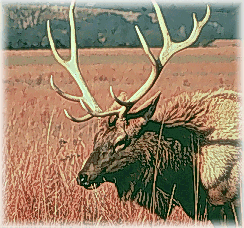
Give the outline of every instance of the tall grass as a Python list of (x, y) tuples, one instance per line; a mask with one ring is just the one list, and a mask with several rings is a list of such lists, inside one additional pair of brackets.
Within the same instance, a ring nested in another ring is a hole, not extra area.
[[(99, 225), (106, 224), (112, 226), (122, 224), (131, 224), (138, 225), (149, 224), (152, 220), (155, 225), (160, 224), (166, 224), (157, 216), (152, 214), (147, 210), (138, 206), (132, 202), (123, 202), (119, 200), (116, 189), (113, 184), (104, 184), (97, 189), (90, 191), (78, 186), (76, 182), (76, 176), (88, 155), (91, 150), (92, 140), (86, 144), (75, 136), (81, 129), (67, 121), (56, 121), (60, 118), (64, 118), (61, 108), (49, 109), (40, 100), (36, 99), (30, 106), (31, 99), (24, 101), (15, 99), (17, 105), (13, 106), (11, 112), (6, 116), (7, 122), (5, 126), (4, 169), (4, 184), (5, 188), (4, 195), (4, 224), (27, 224), (31, 225), (38, 224), (91, 224)], [(178, 220), (182, 220), (187, 222), (191, 221), (182, 210), (178, 208), (176, 214), (169, 217), (168, 222), (173, 222), (177, 213)], [(93, 138), (96, 127), (96, 120), (82, 128), (82, 132), (88, 132), (89, 138)]]
[[(55, 76), (55, 81), (64, 90), (73, 94), (80, 94), (78, 88), (65, 70), (57, 64), (51, 65), (47, 62), (37, 62), (42, 58), (44, 52), (47, 57), (52, 59), (50, 51), (36, 52), (7, 52), (6, 76), (4, 80), (4, 92), (6, 103), (4, 109), (4, 177), (3, 181), (4, 191), (4, 224), (11, 224), (107, 224), (112, 226), (122, 224), (133, 224), (137, 225), (148, 224), (161, 225), (192, 224), (192, 220), (179, 208), (175, 208), (165, 223), (147, 210), (131, 202), (123, 202), (118, 199), (117, 192), (113, 184), (103, 184), (97, 190), (89, 191), (77, 185), (75, 178), (92, 149), (92, 140), (97, 127), (96, 119), (82, 124), (73, 123), (64, 117), (63, 109), (67, 108), (75, 117), (84, 114), (81, 110), (80, 106), (63, 100), (52, 91), (49, 84), (49, 78), (51, 74)], [(153, 90), (149, 92), (148, 97), (152, 96), (158, 90), (162, 91), (162, 98), (184, 91), (194, 91), (202, 88), (206, 90), (215, 88), (221, 80), (221, 87), (227, 87), (238, 91), (237, 60), (229, 61), (229, 57), (236, 55), (237, 48), (229, 47), (207, 49), (211, 56), (215, 56), (218, 61), (206, 64), (203, 58), (192, 63), (196, 50), (201, 57), (206, 53), (206, 49), (189, 49), (181, 53), (167, 65), (164, 71), (165, 76), (160, 77)], [(113, 48), (113, 57), (108, 59), (103, 64), (92, 61), (93, 56), (101, 55), (101, 59), (112, 51), (107, 50), (81, 50), (89, 61), (85, 62), (81, 68), (84, 76), (98, 102), (104, 110), (112, 100), (109, 94), (109, 86), (111, 82), (117, 95), (122, 90), (127, 92), (129, 96), (138, 89), (139, 85), (143, 84), (150, 72), (150, 65), (146, 59), (136, 57), (143, 55), (143, 51), (135, 49), (125, 49), (122, 56)], [(128, 53), (141, 61), (129, 63), (127, 57)], [(177, 59), (184, 60), (187, 55), (192, 56), (189, 61), (178, 64)], [(184, 79), (190, 80), (190, 86), (183, 86)], [(218, 53), (223, 53), (226, 58), (222, 62), (223, 56)], [(36, 56), (35, 61), (27, 62)], [(118, 57), (120, 62), (115, 62)], [(217, 56), (222, 56), (220, 60)]]

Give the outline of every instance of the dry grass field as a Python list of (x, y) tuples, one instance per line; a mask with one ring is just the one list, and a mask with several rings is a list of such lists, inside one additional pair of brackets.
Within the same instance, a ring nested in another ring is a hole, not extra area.
[[(181, 208), (174, 209), (171, 215), (164, 221), (143, 208), (136, 205), (132, 202), (120, 202), (114, 184), (104, 184), (96, 190), (89, 191), (77, 185), (75, 178), (85, 160), (93, 149), (93, 137), (96, 131), (97, 125), (96, 119), (78, 124), (72, 122), (65, 117), (63, 110), (65, 108), (72, 114), (77, 117), (85, 114), (80, 105), (64, 100), (52, 90), (49, 83), (50, 75), (54, 76), (55, 83), (66, 92), (76, 95), (80, 93), (74, 81), (63, 67), (57, 64), (52, 55), (50, 50), (41, 50), (39, 51), (4, 51), (5, 61), (4, 93), (5, 97), (4, 120), (4, 224), (45, 224), (68, 225), (76, 224), (111, 225), (175, 225), (180, 224), (189, 225), (195, 223), (184, 212)], [(222, 87), (236, 91), (240, 91), (239, 56), (239, 45), (234, 41), (218, 41), (214, 46), (205, 48), (190, 48), (175, 55), (166, 66), (156, 84), (143, 101), (160, 90), (162, 94), (160, 102), (163, 103), (165, 99), (185, 91), (193, 92), (200, 89), (205, 91)], [(79, 51), (80, 69), (90, 88), (93, 95), (104, 110), (113, 102), (109, 92), (109, 86), (112, 85), (116, 94), (125, 91), (130, 95), (138, 89), (147, 78), (151, 70), (149, 62), (141, 49), (86, 49)], [(203, 217), (199, 224), (203, 226), (212, 224)], [(69, 56), (69, 50), (60, 50), (61, 56)], [(153, 49), (153, 53), (158, 53), (160, 49)]]

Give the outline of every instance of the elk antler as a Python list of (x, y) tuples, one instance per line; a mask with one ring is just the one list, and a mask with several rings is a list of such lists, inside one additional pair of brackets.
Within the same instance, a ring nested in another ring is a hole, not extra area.
[[(144, 37), (143, 36), (138, 26), (135, 26), (138, 36), (142, 44), (144, 50), (150, 61), (152, 65), (152, 70), (150, 75), (148, 79), (145, 83), (127, 102), (123, 102), (124, 106), (134, 104), (142, 98), (152, 87), (155, 83), (164, 66), (174, 54), (188, 47), (194, 43), (197, 39), (200, 33), (202, 28), (206, 23), (209, 19), (210, 15), (210, 8), (207, 4), (207, 11), (205, 16), (202, 21), (197, 21), (195, 13), (193, 13), (193, 17), (194, 25), (192, 32), (188, 39), (182, 42), (176, 43), (177, 42), (172, 42), (164, 20), (163, 16), (159, 7), (157, 3), (153, 0), (152, 0), (158, 19), (160, 27), (163, 37), (164, 45), (157, 60), (151, 52)], [(119, 103), (122, 101), (115, 100)], [(112, 94), (113, 98), (115, 96)], [(109, 90), (112, 91), (112, 88)]]
[[(77, 83), (83, 94), (83, 96), (81, 97), (73, 96), (64, 92), (56, 86), (53, 80), (53, 78), (51, 75), (50, 81), (52, 88), (60, 95), (69, 100), (81, 102), (80, 101), (87, 103), (91, 109), (96, 111), (97, 112), (102, 112), (101, 108), (99, 106), (92, 95), (91, 94), (84, 80), (81, 75), (77, 61), (78, 59), (76, 40), (76, 35), (74, 17), (74, 7), (75, 3), (76, 2), (72, 1), (69, 12), (70, 23), (71, 33), (71, 57), (69, 61), (66, 61), (61, 58), (56, 49), (54, 43), (51, 33), (50, 24), (49, 19), (47, 22), (47, 26), (48, 36), (51, 48), (55, 58), (62, 65), (68, 70)], [(64, 110), (67, 117), (74, 121), (79, 122), (85, 121), (94, 117), (89, 114), (81, 118), (75, 118), (70, 115), (69, 114), (66, 110)]]
[(123, 118), (126, 114), (133, 106), (136, 103), (150, 90), (155, 83), (165, 65), (174, 54), (188, 47), (196, 41), (200, 33), (202, 28), (206, 23), (210, 16), (210, 8), (208, 5), (206, 14), (202, 21), (197, 21), (195, 14), (193, 14), (194, 27), (188, 39), (179, 43), (172, 42), (165, 23), (163, 16), (157, 3), (153, 0), (153, 4), (157, 15), (164, 41), (164, 45), (157, 60), (150, 50), (145, 39), (140, 31), (139, 27), (135, 26), (136, 31), (141, 42), (144, 50), (152, 65), (152, 70), (150, 75), (146, 82), (141, 87), (131, 98), (126, 101), (122, 101), (114, 94), (111, 85), (110, 88), (110, 92), (115, 101), (122, 106), (120, 109), (104, 112), (101, 109), (90, 92), (84, 80), (81, 75), (77, 61), (78, 60), (75, 29), (74, 14), (74, 0), (71, 4), (69, 13), (71, 32), (71, 59), (68, 61), (64, 61), (58, 54), (54, 44), (50, 29), (50, 21), (47, 22), (47, 30), (51, 48), (56, 60), (68, 70), (77, 83), (83, 94), (82, 97), (73, 96), (64, 92), (54, 84), (52, 75), (50, 81), (51, 85), (56, 92), (63, 97), (69, 100), (80, 102), (82, 106), (88, 113), (86, 116), (79, 118), (75, 118), (69, 114), (66, 110), (64, 110), (67, 117), (73, 121), (78, 122), (82, 122), (92, 118), (93, 117), (102, 117), (116, 115), (120, 118)]

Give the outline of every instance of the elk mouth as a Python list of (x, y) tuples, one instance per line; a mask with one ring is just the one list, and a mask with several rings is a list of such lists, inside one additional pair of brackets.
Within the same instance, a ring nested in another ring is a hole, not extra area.
[(89, 190), (93, 190), (99, 187), (101, 184), (100, 182), (95, 182), (97, 183), (88, 183), (88, 185), (83, 185), (83, 187)]
[(78, 185), (82, 186), (87, 189), (91, 190), (99, 187), (103, 182), (101, 181), (89, 181), (84, 178), (86, 177), (78, 177), (76, 178)]
[(104, 177), (100, 177), (95, 179), (91, 181), (90, 179), (89, 181), (86, 175), (82, 175), (81, 177), (81, 175), (76, 178), (77, 182), (78, 185), (82, 186), (86, 189), (91, 190), (98, 188), (102, 183), (107, 182), (113, 182), (115, 181), (110, 181), (108, 180)]

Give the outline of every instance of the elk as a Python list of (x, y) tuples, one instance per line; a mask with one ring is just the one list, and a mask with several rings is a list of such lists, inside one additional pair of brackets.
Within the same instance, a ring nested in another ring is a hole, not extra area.
[[(159, 24), (163, 37), (163, 47), (158, 58), (153, 55), (147, 43), (138, 26), (135, 26), (139, 39), (152, 66), (152, 70), (145, 84), (128, 99), (125, 93), (116, 96), (110, 86), (110, 93), (114, 100), (113, 104), (107, 111), (102, 111), (89, 89), (81, 74), (78, 64), (74, 15), (74, 2), (71, 3), (69, 14), (71, 33), (71, 57), (69, 61), (64, 61), (57, 52), (51, 33), (50, 22), (47, 22), (48, 37), (53, 54), (57, 61), (68, 70), (78, 85), (83, 95), (79, 96), (71, 95), (61, 90), (54, 82), (52, 75), (50, 81), (53, 90), (66, 99), (77, 102), (87, 111), (87, 115), (80, 117), (75, 117), (64, 110), (66, 117), (75, 122), (83, 122), (95, 117), (99, 117), (99, 127), (94, 139), (93, 151), (83, 166), (77, 177), (77, 184), (87, 189), (98, 188), (103, 182), (111, 182), (115, 184), (120, 198), (124, 200), (133, 200), (165, 219), (175, 205), (182, 206), (185, 212), (191, 217), (196, 219), (207, 210), (208, 219), (217, 224), (224, 221), (240, 223), (238, 213), (240, 205), (239, 196), (240, 184), (239, 175), (241, 146), (240, 129), (240, 95), (236, 92), (229, 90), (221, 89), (207, 92), (197, 91), (193, 93), (183, 93), (161, 102), (159, 108), (160, 92), (158, 92), (135, 110), (135, 104), (145, 96), (155, 83), (167, 62), (176, 53), (192, 45), (197, 39), (203, 27), (210, 18), (210, 7), (207, 6), (206, 14), (202, 20), (198, 21), (193, 13), (193, 21), (194, 25), (191, 34), (185, 41), (177, 43), (172, 41), (169, 34), (161, 11), (157, 3), (153, 1)], [(174, 194), (171, 192), (174, 187)]]

